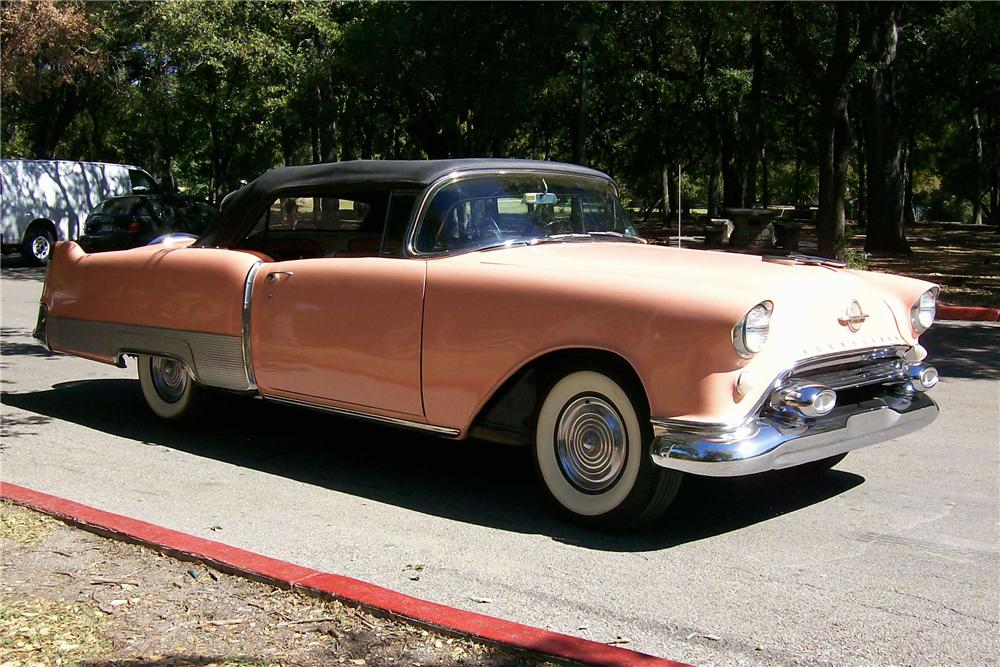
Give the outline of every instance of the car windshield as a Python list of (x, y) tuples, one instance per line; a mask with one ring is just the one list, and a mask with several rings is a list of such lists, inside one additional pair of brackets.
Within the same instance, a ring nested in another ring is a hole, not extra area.
[(512, 173), (462, 179), (441, 188), (433, 197), (416, 233), (415, 245), (418, 252), (431, 253), (488, 248), (514, 244), (565, 241), (640, 241), (630, 220), (621, 207), (610, 183), (597, 179), (571, 175), (523, 174)]

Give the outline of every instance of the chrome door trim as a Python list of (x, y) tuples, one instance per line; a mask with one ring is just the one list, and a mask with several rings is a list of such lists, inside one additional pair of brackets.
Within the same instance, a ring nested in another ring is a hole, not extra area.
[(250, 334), (250, 322), (254, 280), (263, 263), (259, 261), (252, 265), (248, 272), (245, 283), (242, 316), (242, 343), (244, 364), (250, 390), (258, 390), (253, 367)]
[(460, 429), (441, 427), (402, 419), (394, 418), (353, 410), (328, 406), (301, 400), (265, 395), (265, 399), (270, 401), (319, 411), (375, 423), (431, 433), (445, 437), (454, 438), (460, 435)]

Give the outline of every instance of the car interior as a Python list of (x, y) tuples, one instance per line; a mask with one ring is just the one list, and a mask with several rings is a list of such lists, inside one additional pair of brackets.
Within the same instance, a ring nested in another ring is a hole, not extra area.
[(401, 255), (402, 241), (415, 198), (415, 194), (383, 191), (366, 192), (343, 192), (336, 195), (312, 196), (306, 195), (278, 197), (261, 215), (237, 249), (251, 252), (266, 261), (283, 261), (314, 258), (396, 257)]

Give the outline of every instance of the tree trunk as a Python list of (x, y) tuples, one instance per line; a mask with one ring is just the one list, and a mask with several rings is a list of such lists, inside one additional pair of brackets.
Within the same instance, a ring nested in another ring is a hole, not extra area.
[(896, 97), (896, 58), (899, 32), (894, 8), (879, 16), (878, 23), (871, 32), (869, 51), (877, 65), (865, 84), (863, 99), (866, 116), (864, 125), (867, 167), (868, 220), (865, 250), (869, 252), (897, 254), (910, 252), (905, 236), (903, 159), (903, 138), (900, 128), (901, 119)]
[(761, 126), (762, 106), (762, 96), (761, 92), (764, 63), (764, 55), (760, 28), (755, 26), (751, 38), (751, 58), (753, 69), (750, 97), (750, 142), (746, 176), (746, 203), (751, 207), (755, 207), (758, 201), (758, 161), (763, 161), (762, 152), (762, 130)]
[(761, 174), (760, 199), (761, 204), (765, 207), (769, 206), (771, 202), (771, 196), (769, 188), (769, 171), (767, 158), (766, 147), (762, 145), (760, 152), (760, 170)]
[(734, 111), (727, 126), (722, 131), (722, 162), (721, 166), (723, 179), (723, 206), (731, 208), (743, 208), (745, 202), (739, 160), (739, 143), (737, 138), (738, 122), (738, 113)]
[(819, 172), (819, 196), (816, 226), (819, 255), (832, 258), (842, 258), (845, 246), (845, 229), (844, 200), (849, 152), (849, 122), (846, 93), (830, 91), (824, 97), (822, 107), (825, 111), (820, 118), (818, 138)]
[(997, 208), (1000, 206), (1000, 166), (995, 163), (991, 166), (990, 185), (990, 199), (989, 222), (994, 225), (1000, 225), (1000, 209)]
[(677, 209), (677, 189), (675, 172), (672, 165), (664, 163), (662, 170), (663, 206), (662, 207), (662, 221), (665, 226), (669, 224), (676, 213)]
[(972, 113), (974, 139), (975, 161), (974, 193), (972, 202), (973, 208), (971, 224), (982, 224), (982, 204), (983, 182), (982, 174), (983, 170), (983, 147), (979, 108), (974, 106)]
[(911, 228), (916, 223), (914, 206), (913, 201), (913, 167), (915, 147), (915, 138), (912, 126), (909, 131), (906, 153), (905, 153), (904, 176), (904, 220), (906, 227)]
[(709, 218), (719, 218), (718, 207), (719, 173), (721, 168), (721, 157), (717, 154), (712, 163), (711, 171), (709, 177), (709, 183), (707, 197), (707, 213)]
[(319, 86), (320, 105), (319, 114), (319, 131), (321, 159), (326, 163), (338, 161), (338, 136), (336, 100), (334, 94), (332, 81), (329, 76), (324, 76)]
[(861, 113), (857, 113), (855, 120), (855, 130), (857, 139), (855, 163), (857, 167), (857, 194), (853, 208), (853, 215), (856, 225), (865, 226), (867, 222), (868, 199), (866, 162), (868, 158), (868, 149), (864, 140), (864, 131), (866, 126), (861, 119)]

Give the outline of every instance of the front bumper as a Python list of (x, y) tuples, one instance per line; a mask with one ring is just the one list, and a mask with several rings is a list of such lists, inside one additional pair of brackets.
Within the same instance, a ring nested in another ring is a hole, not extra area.
[(842, 378), (857, 378), (856, 371), (852, 374), (841, 373), (839, 377), (852, 388), (862, 387), (863, 396), (854, 401), (839, 405), (825, 416), (808, 418), (776, 410), (766, 405), (743, 423), (733, 426), (677, 420), (653, 420), (654, 439), (650, 451), (653, 462), (662, 467), (705, 476), (740, 476), (801, 465), (909, 434), (930, 424), (939, 414), (938, 405), (911, 381), (880, 383), (884, 378), (872, 376), (859, 380), (847, 381)]

